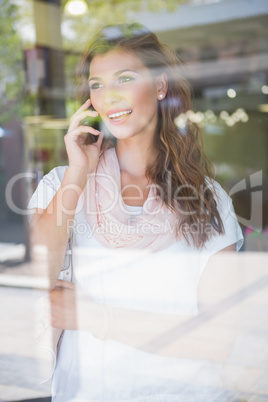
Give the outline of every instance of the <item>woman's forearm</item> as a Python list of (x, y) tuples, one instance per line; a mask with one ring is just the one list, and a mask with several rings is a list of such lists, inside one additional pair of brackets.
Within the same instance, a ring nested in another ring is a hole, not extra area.
[[(242, 282), (238, 269), (237, 258), (237, 253), (219, 253), (210, 259), (198, 287), (197, 297), (199, 309), (199, 313), (195, 316), (171, 315), (132, 310), (108, 306), (111, 313), (111, 330), (108, 334), (108, 338), (148, 352), (171, 357), (201, 359), (209, 359), (219, 361), (226, 361), (233, 347), (236, 338), (241, 315), (241, 307), (238, 296), (241, 290)], [(106, 320), (105, 312), (98, 304), (91, 302), (84, 294), (84, 313), (79, 322), (82, 326), (88, 326), (87, 330), (100, 333), (103, 323), (99, 319)], [(89, 311), (85, 308), (88, 302)], [(79, 302), (77, 306), (79, 312)]]
[[(99, 338), (107, 336), (107, 338), (153, 354), (178, 358), (207, 359), (224, 362), (228, 358), (236, 339), (239, 322), (241, 315), (241, 306), (238, 299), (233, 300), (233, 296), (239, 295), (241, 288), (241, 278), (238, 274), (236, 261), (237, 255), (233, 253), (225, 253), (215, 256), (206, 267), (207, 274), (203, 274), (198, 289), (198, 298), (199, 313), (194, 316), (172, 315), (120, 308), (109, 305), (107, 306), (111, 314), (107, 313), (101, 304), (93, 302), (88, 293), (71, 284), (59, 280), (59, 287), (66, 288), (64, 294), (60, 291), (53, 291), (52, 312), (55, 318), (54, 325), (59, 328), (88, 331)], [(76, 317), (75, 321), (70, 319), (71, 316)], [(71, 310), (75, 314), (70, 314)]]
[[(194, 316), (183, 316), (169, 315), (117, 308), (109, 306), (112, 318), (110, 324), (112, 329), (108, 333), (108, 338), (113, 340), (147, 352), (168, 357), (199, 359), (209, 359), (217, 361), (225, 361), (228, 357), (233, 346), (236, 335), (236, 329), (226, 325), (216, 317), (211, 317), (208, 313), (204, 312), (200, 315)], [(90, 302), (87, 313), (85, 308), (80, 311), (80, 316), (78, 323), (80, 329), (94, 333), (101, 334), (103, 326), (103, 312), (102, 307), (98, 304)], [(82, 310), (85, 314), (81, 314)]]
[(46, 246), (48, 255), (49, 272), (49, 276), (51, 288), (53, 288), (57, 280), (65, 253), (67, 243), (70, 229), (73, 221), (79, 198), (86, 184), (86, 173), (76, 168), (69, 168), (66, 171), (60, 188), (59, 189), (53, 199), (45, 210), (39, 210), (33, 215), (30, 226), (32, 245), (41, 244)]

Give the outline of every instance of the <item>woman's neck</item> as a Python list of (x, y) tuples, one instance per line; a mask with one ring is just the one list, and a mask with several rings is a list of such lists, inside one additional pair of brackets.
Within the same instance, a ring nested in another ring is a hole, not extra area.
[(146, 176), (146, 170), (149, 164), (154, 161), (152, 150), (153, 147), (149, 148), (145, 148), (145, 146), (141, 146), (133, 141), (124, 141), (122, 140), (117, 142), (116, 152), (117, 154), (120, 170), (121, 188), (121, 195), (125, 204), (135, 206), (142, 206), (147, 198), (150, 190), (150, 184)]
[(155, 160), (156, 154), (152, 143), (149, 143), (145, 141), (141, 143), (135, 140), (137, 138), (132, 138), (127, 140), (117, 140), (116, 152), (117, 154), (120, 170), (129, 174), (133, 176), (140, 177), (144, 177), (146, 172), (147, 167)]

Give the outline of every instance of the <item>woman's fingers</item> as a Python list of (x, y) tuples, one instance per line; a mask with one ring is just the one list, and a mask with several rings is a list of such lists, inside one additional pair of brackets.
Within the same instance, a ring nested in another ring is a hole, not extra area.
[(89, 98), (76, 112), (73, 116), (75, 116), (83, 111), (88, 108), (91, 104), (91, 100)]
[(99, 135), (100, 133), (100, 131), (89, 126), (78, 126), (78, 127), (74, 129), (65, 136), (66, 137), (74, 137), (76, 138), (80, 135), (82, 135), (86, 136), (86, 134), (90, 133), (94, 135)]
[(79, 126), (80, 122), (84, 119), (88, 117), (94, 117), (98, 116), (98, 113), (94, 111), (91, 111), (87, 110), (85, 111), (80, 113), (76, 115), (73, 115), (70, 121), (70, 123), (69, 127), (68, 132), (72, 131), (74, 129)]
[(71, 118), (72, 122), (78, 122), (86, 118), (87, 117), (96, 117), (98, 116), (98, 112), (91, 110), (85, 110), (76, 115), (76, 114)]
[[(101, 144), (102, 143), (103, 135), (100, 134), (100, 131), (92, 127), (81, 124), (81, 121), (87, 117), (91, 116), (92, 117), (98, 116), (98, 112), (91, 110), (87, 110), (91, 104), (91, 100), (87, 100), (78, 110), (72, 117), (70, 123), (68, 131), (64, 138), (66, 148), (70, 165), (80, 166), (88, 171), (94, 171), (98, 162)], [(92, 134), (98, 137), (96, 142), (92, 144), (90, 141), (87, 141), (88, 134)]]
[(77, 111), (71, 118), (68, 132), (71, 131), (79, 125), (79, 122), (87, 117), (96, 117), (98, 116), (98, 112), (91, 110), (88, 109), (91, 104), (91, 102), (89, 98)]
[(104, 135), (101, 131), (99, 135), (99, 136), (95, 144), (96, 145), (100, 148), (104, 137)]

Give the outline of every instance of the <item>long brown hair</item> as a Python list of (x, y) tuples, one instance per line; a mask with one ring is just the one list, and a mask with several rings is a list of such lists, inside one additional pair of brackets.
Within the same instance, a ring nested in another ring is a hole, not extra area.
[[(150, 182), (155, 184), (158, 194), (169, 209), (176, 214), (176, 233), (179, 238), (182, 234), (188, 243), (192, 242), (196, 248), (202, 248), (211, 236), (224, 233), (224, 227), (215, 201), (216, 193), (211, 178), (211, 163), (203, 152), (202, 137), (201, 131), (197, 125), (188, 120), (184, 127), (179, 130), (175, 123), (175, 119), (183, 113), (191, 110), (191, 89), (189, 83), (180, 75), (181, 64), (174, 50), (167, 46), (160, 43), (156, 35), (140, 24), (133, 24), (111, 25), (103, 28), (99, 34), (95, 37), (86, 50), (78, 67), (77, 73), (78, 83), (77, 94), (79, 98), (83, 102), (91, 96), (88, 83), (89, 68), (92, 58), (99, 54), (104, 54), (113, 49), (119, 49), (134, 52), (149, 69), (155, 77), (165, 71), (168, 79), (168, 87), (166, 95), (158, 104), (158, 121), (155, 138), (155, 147), (158, 153), (154, 163), (147, 167), (146, 176)], [(105, 150), (112, 144), (105, 140), (103, 144)]]

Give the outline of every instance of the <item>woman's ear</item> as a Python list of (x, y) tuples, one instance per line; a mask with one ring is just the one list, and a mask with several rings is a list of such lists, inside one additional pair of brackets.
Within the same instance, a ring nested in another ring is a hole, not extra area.
[(161, 100), (165, 98), (167, 93), (168, 85), (168, 79), (166, 73), (162, 73), (156, 78), (157, 86), (157, 96), (158, 100)]

